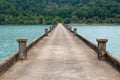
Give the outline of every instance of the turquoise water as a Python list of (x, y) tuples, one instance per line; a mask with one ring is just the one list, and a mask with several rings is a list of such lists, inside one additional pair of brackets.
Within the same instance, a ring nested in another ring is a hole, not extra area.
[(77, 28), (78, 29), (78, 33), (89, 40), (90, 41), (96, 44), (97, 46), (96, 38), (106, 38), (110, 41), (107, 42), (107, 50), (111, 53), (115, 55), (116, 57), (120, 58), (120, 25), (101, 25), (103, 26), (99, 25), (95, 26), (97, 25), (78, 25), (74, 26), (76, 25), (70, 25), (74, 28)]
[(28, 40), (27, 44), (28, 44), (32, 41), (37, 38), (42, 34), (44, 33), (44, 29), (47, 28), (51, 27), (49, 26), (51, 25), (25, 25), (23, 26), (0, 26), (0, 61), (4, 60), (6, 58), (17, 51), (18, 49), (18, 44), (16, 40), (18, 38), (28, 38)]

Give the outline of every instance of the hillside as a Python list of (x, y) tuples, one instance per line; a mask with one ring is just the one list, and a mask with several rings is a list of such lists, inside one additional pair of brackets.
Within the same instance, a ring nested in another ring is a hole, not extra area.
[(58, 22), (67, 23), (120, 23), (120, 0), (1, 0), (0, 3), (0, 24), (54, 24)]

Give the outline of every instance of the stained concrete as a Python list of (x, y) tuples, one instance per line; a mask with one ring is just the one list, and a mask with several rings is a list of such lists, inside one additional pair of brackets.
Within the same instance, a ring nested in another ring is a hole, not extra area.
[(66, 29), (60, 24), (55, 28), (56, 29), (52, 32), (42, 40), (38, 42), (36, 46), (35, 46), (28, 52), (28, 56), (27, 60), (17, 62), (14, 66), (7, 71), (0, 79), (1, 80), (120, 80), (120, 73), (114, 69), (107, 63), (103, 61), (99, 61), (95, 52), (91, 49), (84, 43), (76, 37)]

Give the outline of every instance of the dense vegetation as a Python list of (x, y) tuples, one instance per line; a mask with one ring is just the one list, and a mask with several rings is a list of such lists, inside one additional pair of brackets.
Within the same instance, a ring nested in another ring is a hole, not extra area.
[(120, 0), (0, 0), (0, 24), (54, 24), (59, 22), (66, 23), (120, 23)]

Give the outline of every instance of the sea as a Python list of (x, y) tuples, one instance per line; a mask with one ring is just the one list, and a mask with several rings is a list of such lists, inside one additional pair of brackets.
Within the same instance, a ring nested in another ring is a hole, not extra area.
[(28, 40), (27, 45), (35, 39), (42, 35), (43, 33), (44, 35), (44, 29), (46, 28), (50, 29), (48, 28), (52, 25), (0, 25), (0, 61), (4, 60), (4, 59), (18, 51), (18, 44), (17, 39), (20, 38), (28, 38)]
[(85, 25), (69, 25), (73, 28), (71, 29), (76, 28), (77, 28), (77, 33), (79, 34), (93, 43), (97, 45), (97, 40), (96, 42), (97, 37), (99, 39), (108, 39), (107, 46), (107, 51), (114, 55), (115, 57), (120, 58), (120, 25), (115, 25), (113, 24), (109, 25), (111, 24), (107, 25), (89, 25), (83, 24)]

